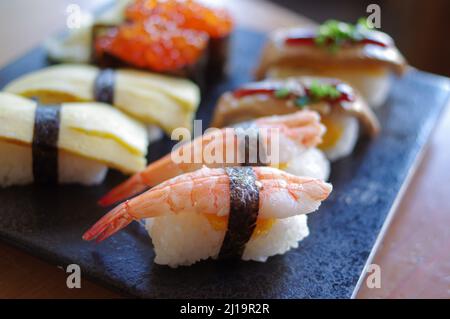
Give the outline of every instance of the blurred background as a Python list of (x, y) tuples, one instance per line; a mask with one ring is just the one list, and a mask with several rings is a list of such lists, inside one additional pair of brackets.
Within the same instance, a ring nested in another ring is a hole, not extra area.
[(391, 35), (395, 40), (397, 46), (407, 59), (411, 65), (423, 70), (443, 75), (450, 76), (450, 0), (342, 0), (338, 1), (332, 0), (271, 0), (276, 3), (299, 13), (319, 23), (331, 18), (342, 20), (349, 22), (355, 22), (360, 16), (368, 16), (366, 9), (369, 4), (378, 4), (381, 8), (381, 29)]
[[(391, 35), (395, 40), (398, 47), (407, 58), (411, 65), (423, 70), (443, 75), (450, 76), (450, 43), (449, 39), (450, 25), (450, 0), (444, 0), (320, 0), (313, 1), (307, 0), (206, 0), (210, 2), (216, 2), (232, 6), (234, 13), (250, 24), (263, 25), (265, 21), (254, 21), (245, 9), (250, 3), (271, 1), (292, 11), (300, 14), (314, 21), (319, 22), (334, 18), (354, 23), (360, 16), (368, 16), (366, 9), (369, 4), (375, 3), (381, 7), (381, 29)], [(65, 10), (69, 4), (75, 3), (80, 5), (83, 11), (89, 11), (96, 7), (108, 4), (109, 0), (0, 0), (0, 37), (2, 44), (0, 51), (0, 65), (10, 61), (20, 53), (24, 53), (47, 37), (49, 33), (55, 33), (64, 28), (65, 16)], [(8, 14), (9, 12), (22, 12), (21, 16)], [(287, 21), (276, 21), (280, 24), (292, 25)], [(27, 39), (27, 41), (17, 41), (17, 39)], [(41, 10), (50, 7), (54, 10)], [(256, 10), (254, 5), (251, 10)]]
[[(369, 4), (378, 4), (381, 8), (381, 29), (391, 35), (395, 40), (398, 47), (407, 58), (411, 65), (423, 70), (443, 75), (450, 76), (450, 43), (448, 33), (450, 29), (450, 0), (442, 0), (316, 0), (204, 0), (212, 3), (217, 2), (230, 6), (235, 16), (247, 25), (262, 27), (266, 24), (266, 31), (272, 25), (291, 25), (298, 22), (298, 17), (293, 17), (293, 11), (318, 23), (332, 18), (339, 19), (349, 22), (355, 22), (360, 16), (368, 16), (366, 9)], [(56, 33), (64, 28), (67, 5), (74, 3), (79, 4), (83, 11), (90, 11), (94, 8), (107, 4), (111, 0), (0, 0), (0, 37), (2, 44), (0, 51), (0, 65), (25, 52), (41, 42), (51, 33)], [(279, 8), (267, 6), (267, 1), (271, 1), (288, 9), (283, 12), (283, 21), (279, 21)], [(267, 18), (267, 10), (273, 10), (274, 15), (269, 17), (270, 23), (256, 18), (261, 15)], [(252, 18), (248, 14), (247, 8), (256, 2), (261, 4), (259, 11), (255, 5), (251, 6)]]

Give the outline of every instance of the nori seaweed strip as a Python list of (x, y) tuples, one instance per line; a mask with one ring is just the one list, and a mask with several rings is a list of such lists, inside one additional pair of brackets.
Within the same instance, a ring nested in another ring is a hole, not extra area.
[(58, 181), (58, 144), (60, 124), (60, 105), (40, 105), (38, 104), (36, 108), (35, 114), (34, 129), (32, 145), (32, 163), (34, 182), (41, 184), (56, 184)]
[(91, 45), (90, 49), (91, 51), (90, 62), (95, 65), (99, 66), (101, 68), (120, 67), (120, 61), (116, 61), (116, 59), (105, 52), (101, 52), (101, 55), (96, 49), (96, 44), (98, 37), (106, 34), (110, 31), (114, 31), (115, 28), (117, 32), (118, 25), (105, 23), (93, 23), (91, 30)]
[(252, 140), (252, 144), (254, 143), (253, 140), (255, 138), (249, 135), (245, 136), (244, 145), (244, 152), (245, 159), (243, 165), (244, 166), (266, 166), (268, 162), (267, 161), (267, 155), (259, 133), (259, 131), (256, 136), (256, 147), (257, 145), (256, 153), (257, 157), (256, 158), (256, 162), (255, 162), (250, 158), (251, 150), (250, 146)]
[(105, 102), (103, 103), (113, 104), (114, 100), (115, 73), (114, 69), (101, 69), (95, 78), (93, 91), (94, 95), (94, 99), (99, 102)]
[(211, 38), (207, 49), (207, 53), (208, 59), (206, 67), (207, 75), (206, 79), (208, 83), (216, 83), (223, 79), (226, 75), (227, 64), (230, 53), (230, 46), (231, 38), (229, 34), (218, 38)]
[(229, 167), (231, 168), (224, 168), (230, 180), (230, 209), (227, 230), (219, 254), (219, 259), (240, 259), (247, 243), (250, 239), (256, 226), (259, 208), (259, 190), (256, 184), (256, 177), (252, 167)]
[[(237, 124), (233, 126), (238, 137), (238, 141), (241, 143), (238, 146), (238, 151), (240, 154), (244, 154), (244, 160), (241, 166), (265, 166), (268, 164), (268, 160), (267, 153), (262, 140), (259, 133), (259, 129), (254, 125), (254, 122), (250, 121), (246, 121)], [(250, 157), (251, 151), (254, 151), (249, 147), (256, 144), (256, 161)]]

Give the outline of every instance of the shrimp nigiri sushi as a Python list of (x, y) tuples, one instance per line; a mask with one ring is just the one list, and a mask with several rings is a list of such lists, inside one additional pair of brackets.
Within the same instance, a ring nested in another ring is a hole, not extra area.
[(277, 30), (272, 33), (262, 55), (261, 61), (256, 73), (257, 79), (270, 78), (284, 78), (294, 76), (318, 76), (339, 78), (349, 83), (357, 89), (372, 107), (377, 108), (385, 102), (391, 86), (391, 72), (401, 76), (405, 71), (408, 63), (396, 47), (392, 38), (385, 33), (368, 28), (362, 20), (355, 25), (334, 20), (330, 20), (317, 27), (297, 27)]
[(49, 184), (60, 183), (79, 183), (85, 185), (92, 185), (102, 183), (109, 167), (117, 169), (125, 174), (133, 174), (145, 168), (148, 139), (145, 127), (116, 109), (101, 103), (64, 103), (60, 105), (41, 105), (34, 101), (7, 93), (0, 93), (0, 187), (5, 187), (13, 185), (25, 185), (33, 182)]
[(222, 127), (250, 119), (277, 114), (287, 114), (295, 112), (301, 109), (309, 109), (319, 112), (321, 116), (321, 122), (327, 127), (322, 141), (318, 146), (325, 153), (329, 160), (334, 161), (350, 154), (354, 148), (361, 132), (371, 137), (375, 136), (379, 130), (379, 123), (376, 116), (358, 92), (346, 83), (338, 79), (309, 77), (294, 77), (280, 80), (274, 79), (246, 84), (231, 92), (227, 92), (222, 95), (215, 109), (211, 126), (216, 127)]
[[(116, 187), (100, 200), (101, 206), (107, 206), (126, 199), (175, 176), (196, 170), (205, 165), (209, 167), (221, 167), (242, 165), (247, 166), (266, 165), (276, 167), (296, 175), (312, 177), (325, 180), (329, 177), (330, 165), (324, 154), (315, 147), (322, 141), (325, 128), (320, 122), (320, 115), (316, 112), (308, 110), (302, 110), (295, 113), (278, 116), (265, 117), (246, 122), (233, 127), (208, 132), (189, 143), (185, 143), (181, 147), (174, 149), (171, 153), (151, 164), (144, 170), (137, 173), (126, 181)], [(210, 156), (210, 150), (214, 150), (214, 157)], [(277, 148), (272, 148), (272, 143), (277, 143)], [(188, 157), (183, 161), (179, 160), (184, 156)], [(250, 154), (253, 149), (255, 154)]]
[(104, 216), (83, 235), (83, 239), (102, 241), (125, 227), (134, 220), (145, 220), (145, 224), (153, 243), (156, 256), (155, 263), (175, 267), (182, 265), (190, 265), (196, 262), (210, 258), (219, 259), (238, 259), (264, 262), (271, 256), (284, 253), (293, 248), (298, 247), (298, 242), (309, 235), (306, 215), (317, 210), (322, 202), (328, 197), (332, 189), (332, 185), (317, 179), (295, 176), (277, 169), (268, 167), (236, 167), (209, 169), (205, 168), (175, 177), (118, 206)]

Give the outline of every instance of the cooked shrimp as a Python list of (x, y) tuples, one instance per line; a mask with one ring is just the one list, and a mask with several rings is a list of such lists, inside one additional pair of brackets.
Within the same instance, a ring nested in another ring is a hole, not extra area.
[[(228, 154), (237, 154), (238, 139), (234, 128), (225, 128), (199, 137), (148, 166), (145, 170), (141, 171), (113, 189), (99, 201), (100, 205), (107, 206), (126, 199), (175, 176), (199, 169), (204, 165), (213, 168), (239, 165), (236, 156), (229, 162)], [(277, 129), (280, 137), (279, 158), (293, 157), (306, 148), (314, 147), (321, 143), (325, 128), (320, 122), (320, 115), (313, 111), (304, 110), (292, 114), (259, 118), (253, 121), (252, 125), (258, 130), (265, 141), (265, 145), (270, 145), (270, 130)], [(175, 152), (180, 155), (188, 153), (192, 161), (176, 163), (173, 159)], [(215, 148), (219, 153), (213, 157), (219, 160), (212, 162), (207, 160), (207, 153), (203, 150)], [(223, 147), (214, 147), (221, 143)], [(194, 162), (195, 157), (201, 161)], [(282, 161), (287, 162), (289, 158)]]
[[(230, 207), (230, 184), (229, 177), (223, 168), (213, 169), (205, 167), (199, 170), (175, 177), (132, 199), (121, 204), (108, 213), (83, 235), (83, 240), (93, 240), (102, 241), (125, 227), (134, 220), (138, 220), (186, 212), (192, 212), (200, 214), (210, 214), (218, 216), (228, 216)], [(322, 201), (327, 198), (332, 189), (332, 185), (317, 179), (295, 176), (277, 169), (268, 167), (253, 167), (259, 192), (259, 209), (258, 218), (264, 219), (275, 218), (286, 218), (301, 214), (306, 214), (316, 210)]]

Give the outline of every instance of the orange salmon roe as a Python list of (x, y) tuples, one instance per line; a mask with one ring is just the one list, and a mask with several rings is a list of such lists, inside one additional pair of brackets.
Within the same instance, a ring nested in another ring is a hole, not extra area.
[(227, 10), (218, 8), (211, 8), (193, 0), (168, 0), (164, 1), (158, 0), (137, 0), (128, 6), (125, 12), (125, 17), (130, 20), (137, 21), (145, 20), (151, 17), (157, 17), (174, 22), (180, 28), (185, 29), (189, 29), (206, 32), (211, 37), (223, 37), (230, 33), (233, 27), (233, 21)]
[(123, 61), (140, 68), (145, 68), (161, 72), (177, 70), (197, 62), (207, 45), (208, 39), (207, 35), (202, 32), (198, 32), (194, 30), (187, 30), (173, 29), (169, 23), (164, 21), (148, 21), (125, 24), (96, 39), (95, 48), (97, 52), (101, 54), (105, 52), (119, 58)]
[(228, 34), (232, 27), (232, 20), (225, 10), (208, 8), (192, 0), (168, 0), (164, 1), (156, 0), (136, 0), (125, 9), (126, 22), (116, 28), (111, 29), (105, 34), (96, 38), (95, 45), (96, 54), (101, 55), (107, 53), (137, 67), (149, 69), (160, 72), (179, 70), (187, 66), (195, 64), (200, 58), (207, 47), (209, 37), (218, 37)]

